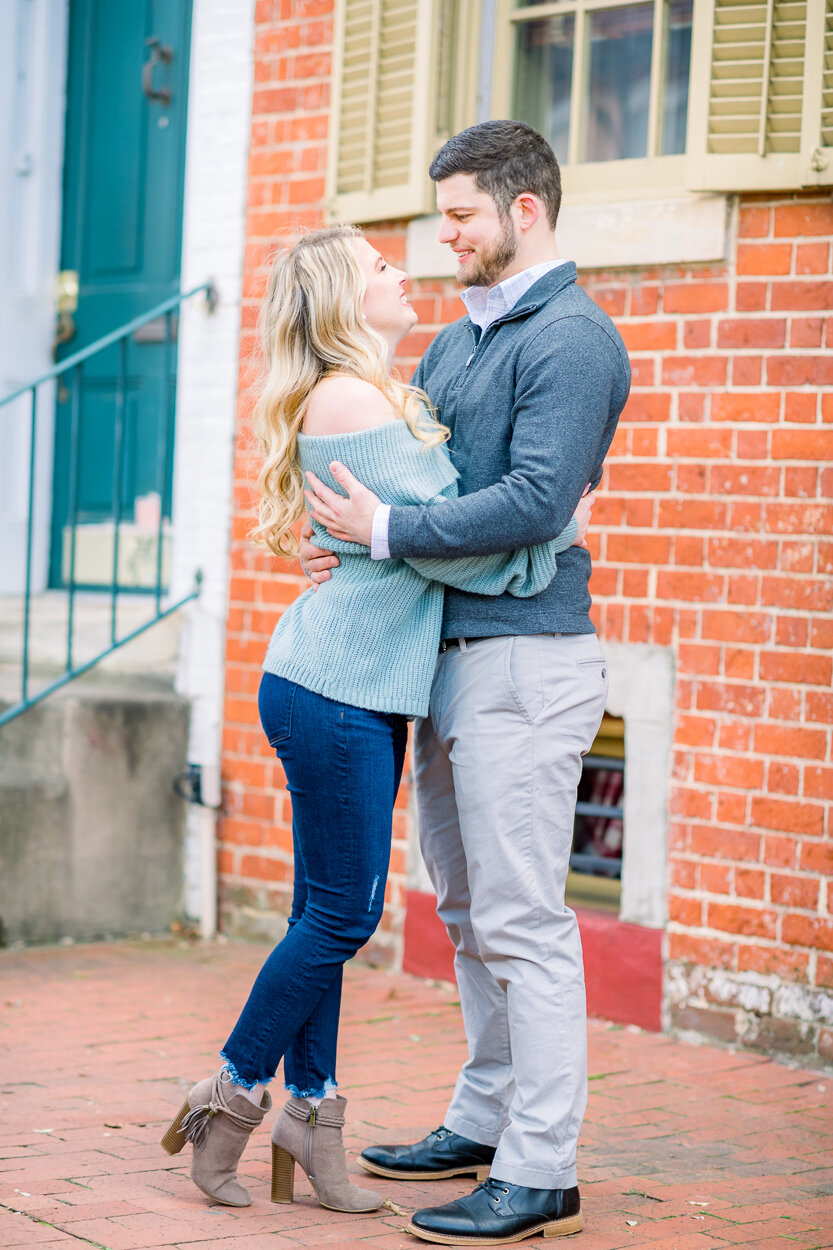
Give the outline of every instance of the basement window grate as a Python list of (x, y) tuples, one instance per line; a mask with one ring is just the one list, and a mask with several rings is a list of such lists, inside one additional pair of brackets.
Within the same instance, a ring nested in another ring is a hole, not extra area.
[(583, 770), (578, 789), (573, 842), (567, 886), (567, 902), (619, 912), (623, 839), (623, 814), (625, 771), (624, 720), (605, 714), (593, 745), (583, 761)]

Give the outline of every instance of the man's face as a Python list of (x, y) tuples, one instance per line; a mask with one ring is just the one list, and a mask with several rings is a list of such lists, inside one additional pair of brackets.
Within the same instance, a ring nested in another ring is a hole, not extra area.
[(439, 241), (450, 245), (458, 260), (457, 280), (464, 286), (492, 286), (502, 280), (517, 255), (519, 243), (517, 227), (511, 217), (502, 218), (493, 199), (475, 186), (474, 175), (459, 173), (436, 183), (437, 205), (442, 217)]

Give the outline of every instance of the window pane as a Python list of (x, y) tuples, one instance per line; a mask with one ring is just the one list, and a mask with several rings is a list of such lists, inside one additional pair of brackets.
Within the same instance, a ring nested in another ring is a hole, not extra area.
[(691, 50), (692, 18), (693, 0), (670, 0), (668, 7), (668, 17), (663, 105), (662, 155), (683, 154), (685, 150)]
[(625, 726), (622, 720), (605, 713), (598, 733), (589, 753), (584, 757), (577, 797), (573, 842), (567, 886), (568, 901), (618, 911), (622, 865), (625, 769)]
[(585, 161), (597, 161), (646, 157), (647, 149), (654, 6), (649, 3), (595, 11), (590, 14), (590, 69)]
[(518, 46), (515, 69), (513, 116), (531, 125), (546, 137), (560, 161), (566, 162), (569, 140), (570, 100), (575, 22), (573, 13), (522, 23), (518, 30)]

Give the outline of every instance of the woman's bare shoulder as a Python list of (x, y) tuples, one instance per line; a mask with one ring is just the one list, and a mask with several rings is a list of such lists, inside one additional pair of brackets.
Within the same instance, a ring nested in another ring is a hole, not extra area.
[(317, 436), (355, 432), (392, 421), (399, 415), (379, 389), (372, 384), (361, 379), (343, 375), (321, 379), (311, 393), (303, 421), (303, 432), (307, 435)]

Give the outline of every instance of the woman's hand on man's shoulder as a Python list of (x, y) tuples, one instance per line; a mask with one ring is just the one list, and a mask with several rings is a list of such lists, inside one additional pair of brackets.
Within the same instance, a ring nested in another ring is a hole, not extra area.
[(361, 379), (344, 375), (339, 375), (323, 379), (317, 384), (310, 395), (303, 423), (303, 434), (315, 436), (356, 432), (392, 421), (397, 418), (398, 414), (380, 390), (372, 384)]

